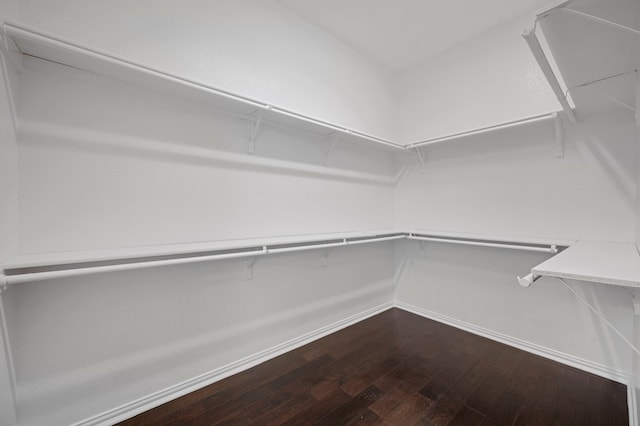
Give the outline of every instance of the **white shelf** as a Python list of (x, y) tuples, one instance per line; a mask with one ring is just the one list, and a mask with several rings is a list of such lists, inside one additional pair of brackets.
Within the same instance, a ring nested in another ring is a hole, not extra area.
[(640, 29), (637, 19), (640, 18), (640, 2), (617, 2), (614, 8), (609, 2), (569, 3), (566, 7), (556, 9), (541, 16), (539, 24), (564, 81), (575, 104), (577, 114), (589, 115), (622, 108), (627, 109), (635, 108), (636, 71), (640, 66), (640, 35), (612, 24), (619, 23), (636, 30)]
[(395, 142), (336, 124), (324, 121), (240, 95), (155, 69), (151, 67), (54, 37), (26, 27), (14, 24), (4, 24), (4, 33), (9, 41), (20, 53), (59, 63), (132, 84), (206, 103), (221, 111), (236, 116), (247, 118), (262, 114), (262, 123), (278, 126), (283, 126), (325, 136), (335, 133), (340, 134), (340, 141), (358, 144), (391, 152), (407, 151), (405, 147)]
[(640, 287), (640, 256), (635, 245), (631, 243), (623, 243), (580, 241), (548, 260), (534, 267), (531, 271), (534, 275), (547, 276), (605, 284), (629, 287)]

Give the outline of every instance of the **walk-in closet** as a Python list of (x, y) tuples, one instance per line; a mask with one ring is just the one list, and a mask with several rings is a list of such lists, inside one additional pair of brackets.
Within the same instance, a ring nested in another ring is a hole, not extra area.
[(639, 424), (640, 290), (640, 2), (636, 0), (507, 1), (383, 0), (0, 0), (0, 425), (225, 424), (518, 424)]

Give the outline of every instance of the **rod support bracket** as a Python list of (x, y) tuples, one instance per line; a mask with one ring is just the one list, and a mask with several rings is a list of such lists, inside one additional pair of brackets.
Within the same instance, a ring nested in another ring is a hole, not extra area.
[[(259, 134), (263, 119), (264, 115), (264, 110), (260, 109), (250, 115), (249, 120), (249, 137), (248, 154), (254, 154), (255, 152), (256, 141)], [(265, 109), (269, 110), (272, 108), (267, 105)]]
[(530, 287), (530, 286), (542, 276), (538, 275), (534, 275), (533, 273), (529, 273), (523, 277), (517, 276), (517, 279), (520, 286), (526, 288)]
[(633, 301), (634, 315), (639, 316), (640, 316), (640, 298), (638, 295), (634, 295)]
[(325, 248), (323, 251), (323, 260), (322, 267), (327, 267), (328, 265), (328, 260), (331, 252), (331, 248)]
[(328, 160), (331, 153), (335, 147), (339, 140), (340, 134), (337, 132), (333, 132), (328, 134), (323, 137), (324, 147), (324, 166), (328, 166)]
[(421, 166), (421, 174), (426, 174), (426, 167), (425, 160), (426, 162), (425, 156), (420, 147), (416, 147), (414, 148), (413, 148), (416, 154)]
[[(258, 256), (254, 256), (246, 260), (245, 263), (246, 267), (245, 272), (245, 281), (247, 281), (253, 279), (253, 275), (254, 267), (258, 260)], [(267, 251), (267, 247), (263, 245), (263, 249), (261, 253), (266, 253)]]
[(0, 273), (0, 295), (4, 293), (9, 287), (9, 283), (8, 283), (6, 275), (4, 273)]

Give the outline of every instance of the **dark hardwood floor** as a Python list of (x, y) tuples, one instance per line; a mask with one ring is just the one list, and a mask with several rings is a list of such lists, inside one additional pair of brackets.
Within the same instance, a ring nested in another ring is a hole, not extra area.
[(241, 373), (151, 410), (122, 423), (128, 425), (352, 425), (358, 424), (427, 425), (628, 425), (627, 398), (625, 386), (397, 309), (392, 309)]

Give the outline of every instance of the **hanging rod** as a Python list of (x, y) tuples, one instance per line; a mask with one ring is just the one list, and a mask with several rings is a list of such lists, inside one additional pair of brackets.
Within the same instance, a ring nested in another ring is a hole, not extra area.
[(426, 145), (433, 144), (468, 136), (476, 135), (517, 126), (523, 124), (536, 122), (550, 119), (555, 117), (556, 112), (552, 112), (515, 120), (495, 125), (488, 126), (467, 131), (453, 134), (417, 142), (407, 145), (408, 149), (418, 148)]
[(5, 287), (14, 284), (91, 274), (173, 265), (177, 265), (219, 260), (253, 257), (271, 254), (286, 253), (310, 250), (388, 241), (407, 238), (407, 233), (396, 233), (394, 234), (387, 234), (308, 242), (285, 243), (190, 253), (114, 259), (110, 260), (73, 262), (24, 267), (10, 267), (0, 272), (0, 287)]
[(410, 233), (407, 237), (409, 240), (413, 240), (457, 244), (476, 246), (511, 249), (518, 250), (541, 252), (556, 254), (558, 250), (557, 246), (553, 244), (544, 244), (524, 243), (504, 241), (500, 241), (476, 239), (468, 239), (453, 237), (434, 236), (428, 235)]

